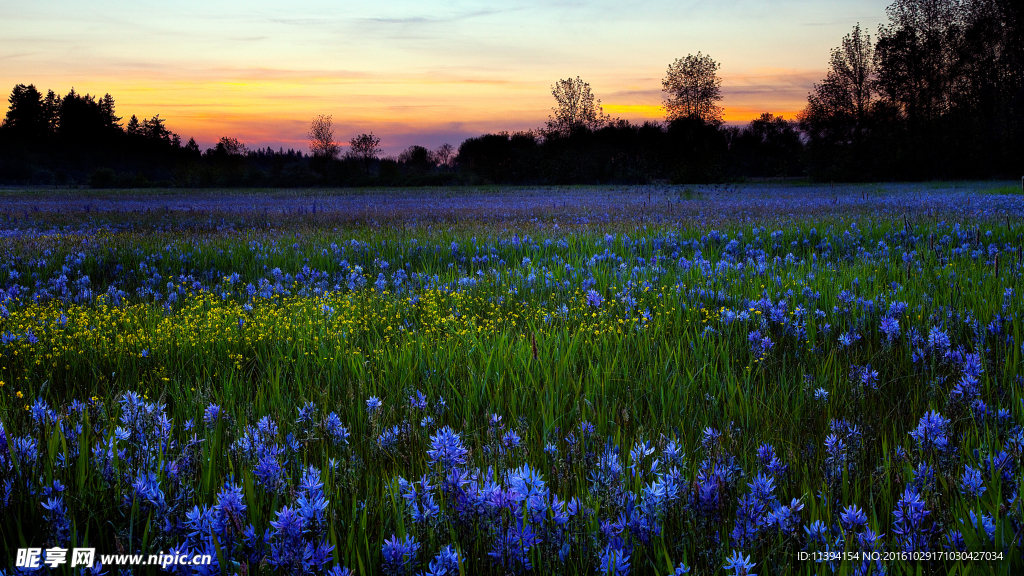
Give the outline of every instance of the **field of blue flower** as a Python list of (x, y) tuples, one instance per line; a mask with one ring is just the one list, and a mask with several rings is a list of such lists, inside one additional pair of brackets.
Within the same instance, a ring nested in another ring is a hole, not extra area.
[[(13, 574), (17, 548), (94, 547), (101, 553), (210, 553), (214, 565), (175, 570), (182, 574), (788, 574), (1013, 573), (1024, 567), (1021, 492), (1024, 450), (1022, 280), (1024, 195), (992, 184), (920, 185), (457, 189), (401, 191), (152, 191), (0, 190), (0, 573)], [(85, 574), (120, 574), (118, 566), (95, 566)], [(903, 553), (934, 553), (927, 561)]]

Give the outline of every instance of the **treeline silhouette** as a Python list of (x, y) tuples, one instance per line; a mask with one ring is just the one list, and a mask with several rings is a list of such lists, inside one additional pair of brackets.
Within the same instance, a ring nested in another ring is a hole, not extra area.
[(618, 120), (596, 129), (581, 127), (567, 133), (544, 131), (490, 134), (464, 141), (457, 155), (459, 168), (486, 181), (519, 184), (543, 183), (562, 184), (587, 183), (646, 183), (660, 180), (683, 183), (724, 181), (752, 177), (795, 177), (804, 175), (803, 147), (796, 123), (765, 113), (744, 128), (726, 127), (689, 117), (665, 123), (646, 122), (640, 125)]
[(821, 179), (898, 179), (1020, 177), (1024, 170), (1024, 3), (1019, 0), (898, 0), (887, 8), (888, 22), (880, 27), (874, 40), (857, 25), (832, 52), (827, 77), (814, 87), (799, 121), (806, 140), (805, 160), (808, 174)]
[(330, 116), (320, 116), (310, 125), (310, 154), (294, 150), (250, 149), (230, 136), (205, 151), (168, 130), (162, 117), (122, 119), (116, 115), (114, 98), (70, 93), (62, 96), (20, 84), (11, 91), (9, 109), (0, 128), (0, 184), (88, 184), (95, 187), (348, 186), (404, 186), (493, 183), (528, 184), (643, 183), (662, 181), (683, 183), (790, 177), (846, 181), (1019, 177), (1024, 171), (1024, 3), (1017, 0), (898, 0), (887, 9), (888, 20), (873, 38), (857, 24), (831, 53), (827, 76), (814, 86), (798, 119), (785, 119), (767, 112), (742, 128), (721, 122), (719, 65), (702, 53), (673, 61), (664, 80), (666, 121), (634, 124), (604, 114), (589, 85), (578, 78), (559, 80), (551, 89), (556, 102), (546, 126), (530, 131), (489, 134), (467, 139), (456, 149), (446, 145), (435, 151), (414, 145), (396, 157), (380, 157), (379, 138), (367, 133), (352, 138), (345, 154), (334, 139)]

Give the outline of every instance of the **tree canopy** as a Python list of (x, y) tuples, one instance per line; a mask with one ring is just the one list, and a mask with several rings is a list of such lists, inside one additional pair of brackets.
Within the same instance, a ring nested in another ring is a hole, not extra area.
[(333, 159), (338, 155), (339, 147), (335, 142), (331, 115), (318, 115), (311, 123), (308, 135), (310, 143), (310, 151), (314, 157)]
[(578, 76), (574, 78), (560, 79), (552, 87), (552, 95), (555, 99), (556, 105), (552, 107), (552, 113), (547, 121), (546, 126), (549, 132), (564, 135), (568, 135), (581, 129), (594, 130), (610, 123), (610, 116), (603, 112), (600, 99), (596, 100), (589, 85)]
[(708, 124), (719, 125), (722, 121), (723, 109), (715, 104), (721, 100), (721, 79), (717, 73), (721, 66), (709, 56), (698, 52), (697, 56), (690, 54), (684, 58), (675, 60), (668, 68), (666, 76), (662, 82), (664, 91), (667, 95), (664, 104), (667, 121), (673, 121), (688, 118), (696, 118)]

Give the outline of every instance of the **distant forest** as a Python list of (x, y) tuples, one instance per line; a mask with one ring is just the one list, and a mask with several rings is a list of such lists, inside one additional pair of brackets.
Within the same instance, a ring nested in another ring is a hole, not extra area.
[(740, 181), (753, 178), (803, 177), (823, 181), (1017, 178), (1024, 174), (1024, 3), (1019, 0), (898, 0), (887, 9), (888, 21), (872, 36), (856, 24), (831, 53), (827, 74), (809, 93), (806, 108), (793, 120), (766, 113), (741, 128), (721, 121), (719, 65), (706, 54), (689, 55), (670, 64), (664, 81), (666, 120), (636, 124), (604, 114), (589, 85), (578, 77), (560, 80), (551, 89), (556, 103), (545, 126), (530, 131), (487, 134), (433, 150), (414, 145), (396, 157), (381, 157), (378, 138), (369, 133), (352, 137), (344, 155), (335, 139), (330, 116), (320, 116), (311, 122), (309, 151), (250, 149), (233, 137), (224, 137), (213, 147), (202, 151), (193, 139), (183, 143), (159, 115), (143, 119), (118, 117), (113, 96), (43, 93), (33, 85), (15, 85), (0, 131), (0, 184), (89, 185), (99, 188), (161, 186), (198, 187), (247, 186), (404, 186), (464, 184), (561, 184)]

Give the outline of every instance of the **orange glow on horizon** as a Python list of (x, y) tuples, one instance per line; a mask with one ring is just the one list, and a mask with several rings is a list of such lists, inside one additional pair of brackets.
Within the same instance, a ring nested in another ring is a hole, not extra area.
[[(759, 117), (764, 113), (770, 113), (776, 116), (781, 116), (788, 120), (795, 120), (801, 109), (797, 108), (793, 109), (779, 108), (772, 109), (754, 105), (739, 105), (728, 107), (724, 107), (722, 119), (728, 124), (747, 123)], [(665, 109), (659, 105), (631, 105), (603, 104), (604, 111), (614, 117), (620, 116), (637, 121), (644, 121), (648, 120), (661, 121), (665, 120)], [(793, 103), (785, 103), (791, 106)]]
[[(100, 74), (73, 85), (78, 93), (113, 94), (123, 124), (135, 113), (140, 119), (159, 114), (184, 141), (194, 137), (202, 149), (212, 146), (223, 136), (236, 137), (251, 148), (280, 147), (306, 150), (309, 122), (319, 114), (332, 114), (336, 139), (344, 143), (359, 133), (372, 132), (380, 136), (386, 153), (394, 153), (414, 143), (433, 147), (445, 141), (457, 146), (464, 138), (490, 132), (523, 130), (542, 126), (552, 108), (548, 81), (510, 80), (484, 76), (435, 74), (385, 78), (378, 75), (338, 70), (295, 70), (251, 68), (247, 69), (211, 69), (172, 74), (138, 70), (116, 76)], [(723, 121), (730, 124), (744, 124), (766, 112), (794, 120), (805, 102), (807, 86), (819, 74), (777, 69), (724, 77)], [(605, 113), (634, 122), (663, 121), (662, 93), (655, 82), (633, 82), (629, 91), (617, 93), (607, 88), (595, 92), (609, 95), (603, 106)], [(36, 79), (37, 88), (65, 93), (72, 88), (53, 76)]]

